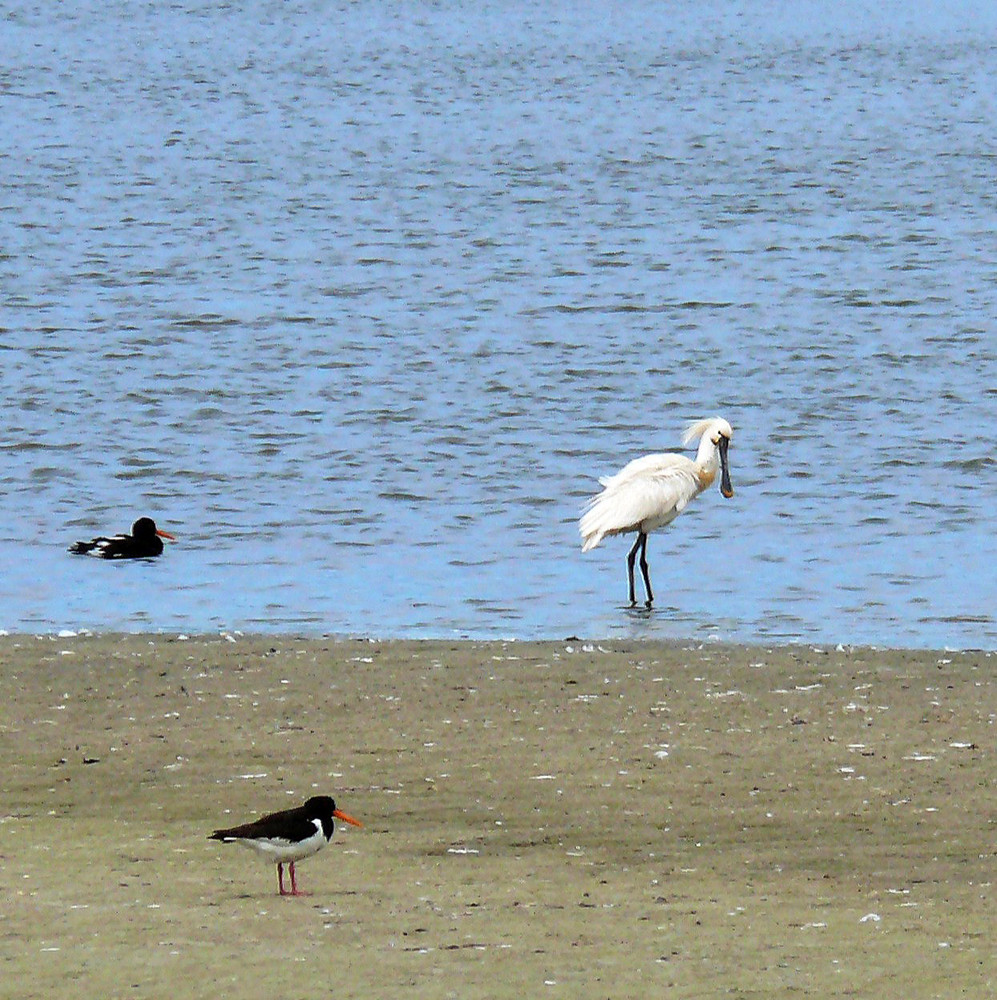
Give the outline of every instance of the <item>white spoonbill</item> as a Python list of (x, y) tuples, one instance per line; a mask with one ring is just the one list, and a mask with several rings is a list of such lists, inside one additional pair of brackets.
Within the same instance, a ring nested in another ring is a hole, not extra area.
[(725, 499), (733, 496), (728, 467), (728, 449), (733, 433), (731, 425), (720, 416), (693, 422), (683, 434), (683, 444), (687, 445), (699, 437), (698, 453), (694, 461), (683, 455), (675, 453), (654, 454), (635, 459), (614, 475), (600, 478), (603, 491), (588, 501), (579, 526), (584, 552), (594, 548), (606, 536), (636, 532), (637, 538), (627, 557), (630, 607), (635, 607), (634, 563), (638, 550), (646, 595), (646, 607), (652, 607), (653, 597), (646, 557), (647, 536), (650, 531), (666, 526), (684, 510), (690, 501), (715, 481), (719, 469), (721, 475), (720, 490)]

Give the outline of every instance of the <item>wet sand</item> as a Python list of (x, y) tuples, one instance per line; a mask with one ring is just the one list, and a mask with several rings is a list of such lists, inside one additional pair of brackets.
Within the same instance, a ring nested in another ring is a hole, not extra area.
[[(0, 637), (2, 803), (0, 807), (0, 993), (13, 997), (581, 997), (981, 997), (997, 994), (994, 889), (997, 695), (993, 654), (577, 642), (365, 642), (290, 638), (126, 636), (50, 638)], [(206, 840), (213, 828), (298, 803), (314, 793), (329, 793), (366, 828), (338, 827), (329, 847), (297, 867), (306, 898), (278, 898), (275, 867), (239, 847)]]

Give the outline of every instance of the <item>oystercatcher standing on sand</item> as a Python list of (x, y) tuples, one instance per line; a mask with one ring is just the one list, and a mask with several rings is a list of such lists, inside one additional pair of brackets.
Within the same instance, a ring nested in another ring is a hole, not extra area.
[(174, 536), (157, 528), (155, 522), (150, 517), (141, 517), (132, 524), (131, 534), (121, 534), (110, 537), (99, 536), (89, 541), (77, 541), (67, 550), (73, 554), (85, 554), (104, 559), (145, 558), (158, 556), (164, 551), (163, 538), (175, 540)]
[[(334, 800), (328, 796), (316, 796), (308, 799), (303, 806), (270, 814), (255, 821), (227, 829), (216, 830), (208, 839), (238, 843), (257, 852), (277, 864), (280, 895), (306, 895), (297, 888), (294, 863), (317, 853), (331, 839), (334, 829), (334, 817), (360, 828), (362, 823), (336, 808)], [(291, 885), (290, 891), (285, 890), (283, 879), (283, 866), (287, 862), (289, 866)]]

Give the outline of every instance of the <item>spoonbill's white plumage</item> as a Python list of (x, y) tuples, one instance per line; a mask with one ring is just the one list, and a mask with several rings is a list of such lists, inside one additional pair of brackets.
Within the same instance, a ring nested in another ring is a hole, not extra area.
[(683, 434), (683, 444), (687, 445), (699, 437), (698, 451), (694, 461), (678, 453), (654, 454), (635, 459), (614, 475), (600, 478), (603, 490), (588, 502), (579, 525), (583, 553), (595, 547), (607, 536), (637, 532), (637, 538), (627, 557), (630, 607), (635, 606), (634, 564), (638, 551), (646, 595), (646, 607), (652, 607), (653, 598), (646, 556), (647, 535), (650, 531), (666, 526), (684, 510), (690, 501), (715, 481), (718, 471), (721, 475), (720, 490), (725, 498), (733, 497), (728, 468), (728, 449), (733, 433), (731, 425), (724, 418), (714, 417), (692, 423)]

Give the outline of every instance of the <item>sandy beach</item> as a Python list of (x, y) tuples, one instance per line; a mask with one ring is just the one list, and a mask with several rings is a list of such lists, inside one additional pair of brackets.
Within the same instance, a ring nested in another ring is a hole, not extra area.
[[(374, 642), (281, 638), (134, 636), (0, 637), (2, 803), (0, 807), (0, 994), (12, 997), (586, 997), (982, 997), (997, 994), (994, 906), (997, 690), (993, 654), (600, 642)], [(306, 898), (279, 898), (275, 867), (239, 847), (207, 840), (212, 829), (296, 804), (315, 793), (328, 793), (365, 828), (338, 827), (329, 847), (297, 867)]]

